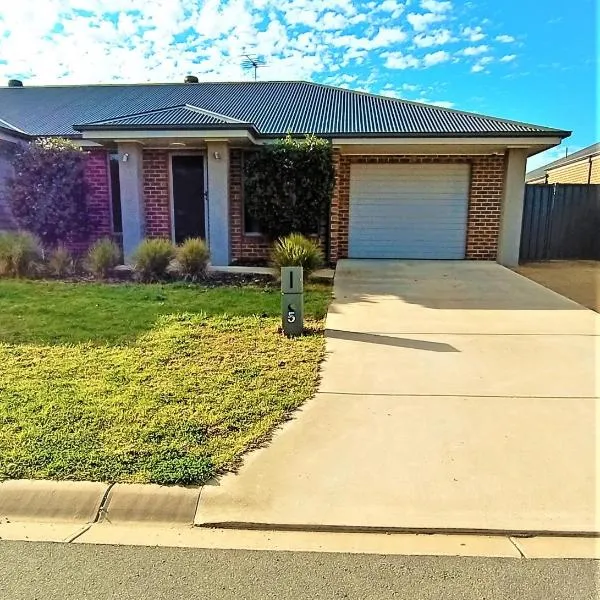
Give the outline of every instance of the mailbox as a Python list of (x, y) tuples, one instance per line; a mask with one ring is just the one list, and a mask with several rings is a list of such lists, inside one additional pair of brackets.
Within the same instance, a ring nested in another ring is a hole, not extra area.
[(281, 300), (282, 322), (282, 328), (287, 337), (301, 335), (303, 331), (304, 298), (303, 285), (303, 267), (281, 267)]

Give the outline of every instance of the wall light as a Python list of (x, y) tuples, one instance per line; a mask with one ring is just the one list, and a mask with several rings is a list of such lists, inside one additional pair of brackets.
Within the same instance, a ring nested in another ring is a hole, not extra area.
[(122, 162), (127, 162), (129, 158), (129, 153), (124, 153), (122, 156)]
[(215, 160), (220, 160), (221, 158), (221, 156), (219, 152), (215, 151), (213, 154)]

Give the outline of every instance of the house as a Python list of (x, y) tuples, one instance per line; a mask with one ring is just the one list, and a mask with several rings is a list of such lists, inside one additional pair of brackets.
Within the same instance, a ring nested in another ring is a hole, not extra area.
[(595, 143), (585, 148), (530, 172), (526, 176), (526, 182), (532, 184), (551, 184), (555, 183), (568, 184), (600, 184), (600, 143)]
[(187, 77), (185, 83), (32, 87), (15, 81), (0, 90), (0, 120), (18, 136), (62, 136), (76, 140), (89, 152), (87, 175), (91, 190), (90, 206), (98, 225), (93, 237), (120, 234), (126, 258), (144, 237), (167, 237), (178, 241), (190, 236), (203, 236), (209, 244), (213, 265), (225, 265), (260, 260), (268, 257), (269, 244), (244, 212), (243, 170), (245, 153), (290, 133), (299, 137), (311, 132), (332, 141), (336, 174), (326, 246), (331, 263), (345, 257), (367, 258), (468, 259), (495, 260), (508, 265), (518, 262), (526, 158), (559, 144), (570, 132), (307, 82), (276, 82), (198, 83), (195, 77)]

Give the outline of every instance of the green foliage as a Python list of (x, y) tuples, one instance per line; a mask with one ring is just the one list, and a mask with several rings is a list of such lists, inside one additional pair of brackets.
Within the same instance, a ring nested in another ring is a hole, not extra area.
[(260, 150), (247, 154), (244, 167), (244, 199), (248, 212), (258, 221), (261, 231), (271, 239), (297, 232), (307, 235), (318, 233), (327, 222), (334, 181), (332, 144), (311, 134), (302, 140), (295, 139), (289, 136), (273, 144), (264, 145)]
[(74, 260), (69, 248), (61, 244), (51, 251), (48, 261), (48, 267), (51, 274), (60, 278), (65, 277), (72, 273), (74, 269)]
[(175, 255), (175, 248), (173, 244), (170, 240), (161, 238), (143, 240), (134, 253), (133, 260), (134, 271), (140, 280), (146, 282), (160, 281), (166, 279), (168, 272), (168, 268)]
[(285, 237), (278, 239), (273, 246), (271, 254), (271, 258), (273, 266), (279, 269), (285, 266), (302, 266), (304, 277), (307, 278), (309, 274), (321, 267), (324, 262), (324, 255), (318, 244), (314, 241), (307, 238), (300, 234), (294, 233)]
[(33, 276), (43, 256), (43, 251), (39, 239), (33, 234), (29, 232), (21, 231), (19, 232), (0, 232), (0, 276), (9, 276), (16, 277)]
[(119, 247), (114, 241), (109, 238), (103, 238), (96, 241), (89, 250), (87, 256), (87, 268), (96, 278), (104, 279), (109, 275), (111, 270), (120, 263), (121, 257), (121, 252)]
[(89, 232), (90, 224), (87, 203), (87, 188), (85, 180), (85, 168), (86, 154), (70, 141), (58, 138), (43, 138), (34, 141), (15, 153), (12, 161), (16, 175), (8, 181), (5, 192), (6, 199), (19, 226), (36, 234), (46, 246), (51, 247), (61, 243), (86, 241)]
[(186, 279), (196, 281), (204, 275), (210, 258), (210, 254), (205, 241), (200, 238), (189, 238), (181, 244), (177, 246), (175, 255), (178, 273)]

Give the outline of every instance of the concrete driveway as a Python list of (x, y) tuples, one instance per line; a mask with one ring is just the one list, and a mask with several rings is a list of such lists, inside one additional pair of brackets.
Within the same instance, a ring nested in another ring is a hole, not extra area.
[(270, 446), (250, 454), (239, 472), (202, 489), (196, 524), (251, 524), (273, 527), (530, 532), (600, 532), (598, 460), (598, 314), (494, 263), (431, 261), (345, 261), (339, 262), (335, 279), (335, 296), (327, 320), (327, 351), (318, 395), (277, 432)]

